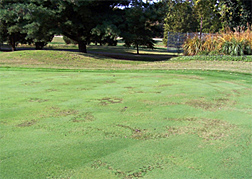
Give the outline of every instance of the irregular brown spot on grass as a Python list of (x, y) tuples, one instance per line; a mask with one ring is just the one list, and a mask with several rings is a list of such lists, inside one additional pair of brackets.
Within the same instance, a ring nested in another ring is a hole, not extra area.
[(32, 81), (28, 83), (24, 83), (24, 85), (29, 86), (33, 86), (42, 82), (34, 81)]
[(117, 82), (112, 80), (108, 80), (104, 82), (108, 84), (112, 83), (116, 83)]
[(161, 85), (157, 86), (159, 87), (166, 87), (173, 86), (173, 84), (163, 84)]
[(232, 131), (233, 130), (234, 130), (236, 126), (228, 123), (228, 122), (223, 121), (216, 119), (205, 119), (187, 118), (183, 118), (177, 119), (173, 118), (169, 120), (171, 120), (179, 122), (187, 121), (187, 123), (184, 123), (184, 126), (166, 126), (161, 132), (159, 129), (159, 131), (148, 129), (135, 128), (130, 126), (118, 124), (117, 126), (131, 131), (131, 135), (125, 136), (124, 137), (140, 140), (149, 140), (154, 139), (167, 138), (171, 137), (175, 135), (187, 135), (189, 134), (196, 135), (203, 139), (207, 141), (214, 140), (218, 140), (223, 139), (231, 135)]
[(87, 91), (92, 89), (90, 88), (78, 88), (75, 90), (80, 91)]
[(57, 89), (47, 89), (46, 92), (50, 92), (59, 91)]
[(235, 125), (230, 124), (227, 122), (216, 119), (204, 119), (201, 121), (199, 121), (200, 126), (195, 129), (194, 133), (198, 135), (200, 137), (206, 140), (218, 140), (223, 138), (229, 136), (232, 130), (234, 130), (235, 126)]
[(96, 169), (102, 168), (105, 169), (112, 171), (117, 177), (128, 179), (135, 178), (140, 178), (147, 174), (149, 172), (153, 170), (158, 168), (163, 169), (163, 168), (162, 164), (158, 162), (151, 165), (148, 164), (136, 169), (133, 171), (123, 171), (117, 168), (116, 168), (109, 164), (100, 160), (96, 160), (98, 161), (94, 161), (91, 165), (91, 168)]
[(101, 105), (106, 105), (110, 104), (121, 103), (123, 99), (119, 98), (110, 98), (109, 97), (105, 98), (99, 99)]
[(148, 100), (138, 100), (141, 102), (148, 105), (153, 105), (164, 106), (177, 105), (180, 103), (170, 101), (166, 102), (162, 101)]
[(198, 119), (194, 118), (164, 118), (164, 120), (177, 121), (195, 121)]
[(129, 89), (134, 89), (136, 87), (123, 87)]
[(22, 123), (17, 125), (19, 127), (28, 127), (33, 125), (36, 124), (37, 121), (36, 120), (32, 120), (30, 121), (26, 121)]
[(91, 112), (87, 112), (83, 114), (81, 114), (79, 115), (74, 117), (71, 119), (73, 123), (74, 122), (83, 122), (94, 121), (95, 119), (95, 118)]
[(32, 98), (31, 99), (30, 97), (29, 102), (36, 102), (40, 103), (48, 101), (48, 99)]
[(201, 99), (196, 99), (188, 101), (184, 104), (186, 104), (190, 106), (192, 106), (196, 108), (201, 108), (205, 110), (212, 110), (212, 111), (220, 109), (223, 107), (227, 106), (228, 105), (233, 105), (237, 102), (233, 101), (229, 101), (231, 100), (227, 98), (221, 98), (215, 99), (211, 101), (207, 101), (203, 98)]
[(52, 107), (48, 109), (51, 111), (52, 111), (50, 116), (55, 117), (66, 116), (70, 115), (74, 115), (78, 114), (78, 111), (73, 109), (65, 109), (63, 110), (57, 107)]

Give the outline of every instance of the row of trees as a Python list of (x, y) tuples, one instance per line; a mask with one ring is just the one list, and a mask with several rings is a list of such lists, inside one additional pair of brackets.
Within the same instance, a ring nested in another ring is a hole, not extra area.
[(213, 33), (225, 30), (228, 27), (232, 29), (239, 26), (248, 28), (247, 24), (252, 22), (252, 0), (169, 0), (166, 6), (167, 13), (164, 19), (164, 44), (167, 40), (167, 32), (179, 32), (183, 33), (190, 32)]
[(61, 34), (77, 42), (80, 52), (87, 52), (86, 45), (92, 42), (103, 44), (105, 42), (111, 45), (116, 45), (116, 38), (120, 35), (125, 42), (126, 46), (130, 46), (132, 45), (138, 48), (140, 45), (144, 45), (153, 49), (153, 44), (152, 37), (155, 26), (155, 23), (158, 19), (156, 11), (155, 4), (147, 2), (138, 1), (120, 0), (101, 1), (93, 0), (10, 0), (0, 0), (0, 42), (7, 41), (12, 47), (14, 51), (17, 43), (33, 43), (36, 45), (36, 49), (40, 49), (48, 43), (46, 42), (50, 42), (55, 34)]
[(227, 26), (232, 27), (240, 26), (252, 21), (251, 14), (252, 9), (250, 0), (161, 0), (157, 1), (129, 0), (111, 0), (107, 1), (95, 0), (0, 0), (0, 43), (6, 41), (15, 49), (17, 43), (35, 43), (36, 49), (40, 49), (53, 39), (54, 34), (62, 34), (78, 43), (79, 51), (83, 52), (87, 52), (86, 46), (91, 42), (112, 45), (116, 45), (116, 38), (120, 35), (123, 39), (126, 46), (132, 46), (136, 47), (138, 52), (139, 46), (145, 46), (153, 49), (154, 43), (151, 37), (164, 33), (165, 38), (168, 31), (175, 32), (217, 32)]

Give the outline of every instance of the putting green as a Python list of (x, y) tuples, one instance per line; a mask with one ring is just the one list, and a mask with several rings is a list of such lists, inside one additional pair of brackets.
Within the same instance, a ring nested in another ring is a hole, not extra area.
[(153, 178), (252, 178), (252, 162), (252, 79), (250, 74), (210, 71), (177, 70), (171, 71), (81, 71), (42, 71), (30, 70), (18, 71), (1, 70), (0, 75), (0, 97), (1, 101), (0, 118), (1, 131), (0, 138), (0, 178), (132, 178), (136, 177)]

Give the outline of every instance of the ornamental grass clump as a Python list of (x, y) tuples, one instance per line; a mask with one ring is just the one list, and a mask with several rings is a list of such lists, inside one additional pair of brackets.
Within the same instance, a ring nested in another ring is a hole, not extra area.
[(245, 28), (239, 27), (235, 28), (233, 32), (228, 28), (223, 32), (214, 34), (210, 34), (200, 39), (198, 36), (196, 36), (192, 38), (188, 38), (185, 42), (183, 46), (184, 51), (184, 55), (232, 55), (236, 56), (247, 55), (251, 55), (252, 53), (252, 32), (251, 30), (252, 26), (245, 30), (243, 29)]

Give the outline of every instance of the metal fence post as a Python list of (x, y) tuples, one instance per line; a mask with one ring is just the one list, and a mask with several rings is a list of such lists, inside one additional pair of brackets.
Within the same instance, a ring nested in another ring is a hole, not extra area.
[(167, 51), (168, 51), (169, 39), (170, 32), (168, 32), (167, 43)]

